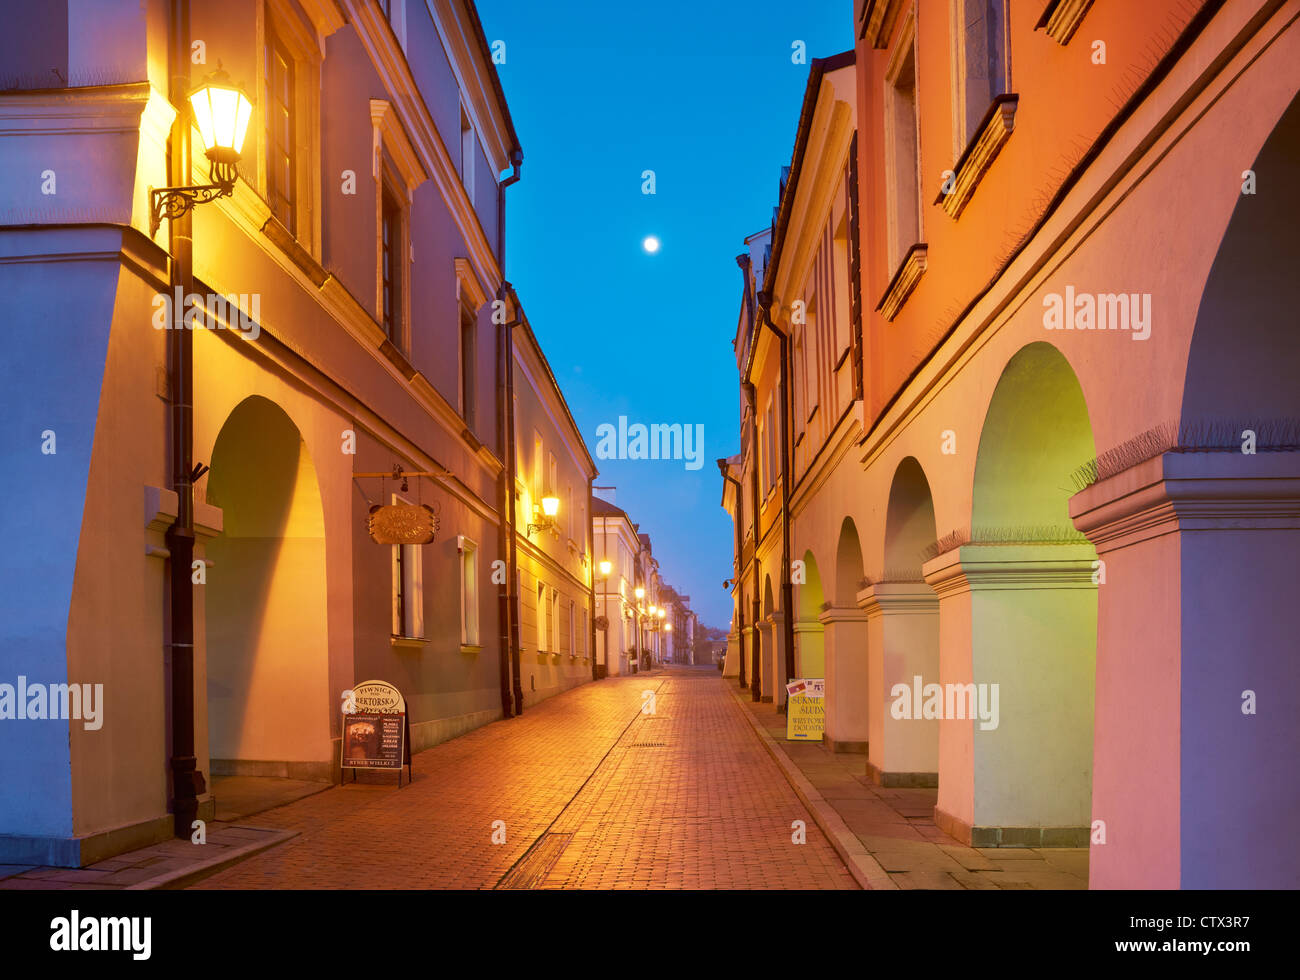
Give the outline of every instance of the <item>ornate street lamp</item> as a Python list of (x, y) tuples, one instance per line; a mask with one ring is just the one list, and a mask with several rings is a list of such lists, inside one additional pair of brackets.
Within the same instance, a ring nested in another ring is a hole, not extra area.
[(556, 517), (558, 513), (559, 501), (558, 497), (552, 496), (546, 496), (542, 498), (540, 512), (537, 504), (534, 504), (534, 520), (527, 525), (526, 536), (530, 536), (534, 530), (544, 530), (554, 528), (556, 524)]
[(150, 238), (156, 234), (163, 218), (177, 219), (197, 205), (232, 195), (238, 176), (238, 166), (251, 114), (252, 105), (242, 88), (233, 84), (225, 71), (219, 68), (188, 95), (194, 122), (198, 126), (209, 163), (209, 185), (150, 188)]

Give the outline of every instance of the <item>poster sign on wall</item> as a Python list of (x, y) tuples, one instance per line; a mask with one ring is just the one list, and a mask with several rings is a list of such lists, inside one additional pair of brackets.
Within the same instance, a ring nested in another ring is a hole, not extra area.
[(411, 765), (409, 727), (405, 703), (400, 691), (387, 682), (372, 680), (358, 684), (350, 691), (344, 692), (342, 731), (341, 768), (355, 770), (362, 769), (397, 769), (401, 786), (401, 768), (406, 765), (409, 775)]
[(822, 741), (825, 725), (825, 681), (821, 678), (792, 680), (787, 685), (787, 740), (810, 741)]

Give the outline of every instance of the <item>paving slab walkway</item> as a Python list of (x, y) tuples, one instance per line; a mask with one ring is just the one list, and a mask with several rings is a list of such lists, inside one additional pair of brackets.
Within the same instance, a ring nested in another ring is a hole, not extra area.
[[(257, 816), (259, 825), (297, 832), (291, 841), (197, 883), (204, 889), (274, 888), (855, 888), (855, 881), (758, 738), (717, 672), (670, 668), (586, 684), (531, 707), (519, 718), (496, 722), (415, 755), (413, 781), (407, 788), (348, 783)], [(795, 843), (795, 821), (803, 822), (807, 843)], [(653, 713), (645, 713), (649, 691), (653, 697)]]
[(801, 797), (820, 818), (840, 854), (854, 866), (855, 877), (867, 879), (871, 888), (930, 889), (1087, 889), (1088, 879), (1088, 848), (970, 848), (938, 829), (933, 819), (937, 788), (888, 788), (875, 785), (866, 774), (865, 756), (832, 753), (820, 742), (786, 742), (786, 717), (771, 704), (756, 703), (729, 678), (725, 684), (759, 729), (769, 736), (765, 742), (796, 787), (802, 788)]

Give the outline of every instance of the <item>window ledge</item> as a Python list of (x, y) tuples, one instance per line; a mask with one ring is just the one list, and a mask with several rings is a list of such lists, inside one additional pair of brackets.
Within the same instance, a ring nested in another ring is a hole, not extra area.
[(1094, 0), (1050, 0), (1034, 29), (1045, 29), (1047, 36), (1064, 46), (1068, 43), (1091, 6)]
[(473, 644), (468, 644), (462, 643), (460, 646), (461, 653), (466, 654), (476, 654), (480, 653), (482, 649), (481, 645)]
[(914, 289), (927, 267), (928, 261), (928, 249), (925, 243), (917, 243), (909, 249), (876, 308), (887, 321), (892, 321)]
[(998, 95), (994, 99), (974, 137), (955, 166), (951, 190), (946, 193), (942, 191), (934, 203), (941, 205), (946, 213), (956, 220), (968, 204), (982, 178), (1013, 131), (1018, 95)]
[(390, 635), (390, 643), (393, 648), (412, 649), (421, 649), (428, 646), (429, 642), (428, 638), (400, 636)]

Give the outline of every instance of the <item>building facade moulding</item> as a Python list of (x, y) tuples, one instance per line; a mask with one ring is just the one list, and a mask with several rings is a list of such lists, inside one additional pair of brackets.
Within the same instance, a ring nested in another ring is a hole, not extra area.
[(928, 246), (922, 242), (911, 246), (876, 307), (886, 321), (892, 321), (901, 309), (904, 303), (911, 294), (928, 266)]
[(1036, 543), (997, 545), (968, 544), (951, 550), (924, 563), (923, 575), (939, 600), (968, 592), (1052, 589), (1097, 589), (1093, 581), (1094, 548), (1087, 542), (1078, 544)]
[(933, 588), (923, 582), (885, 582), (873, 583), (857, 593), (857, 602), (868, 620), (873, 620), (885, 615), (909, 615), (932, 614), (938, 611), (938, 599)]
[(1034, 30), (1044, 29), (1047, 35), (1061, 45), (1066, 45), (1074, 34), (1094, 0), (1049, 0)]
[(1087, 535), (1099, 553), (1107, 553), (1158, 536), (1186, 530), (1300, 529), (1300, 452), (1260, 452), (1250, 456), (1235, 451), (1215, 453), (1170, 453), (1145, 461), (1089, 487), (1071, 497), (1068, 510), (1076, 527)]
[(946, 193), (942, 190), (934, 203), (939, 204), (950, 217), (957, 219), (973, 196), (976, 188), (1013, 131), (1018, 95), (1000, 95), (994, 101), (987, 112), (975, 138), (954, 167), (951, 188)]
[(860, 622), (864, 623), (868, 620), (866, 613), (857, 605), (851, 606), (832, 605), (822, 610), (818, 617), (818, 621), (825, 626), (838, 623), (851, 622)]
[(899, 11), (903, 5), (902, 0), (860, 0), (859, 12), (857, 17), (859, 27), (858, 36), (866, 41), (869, 46), (876, 48), (884, 48), (888, 46)]

